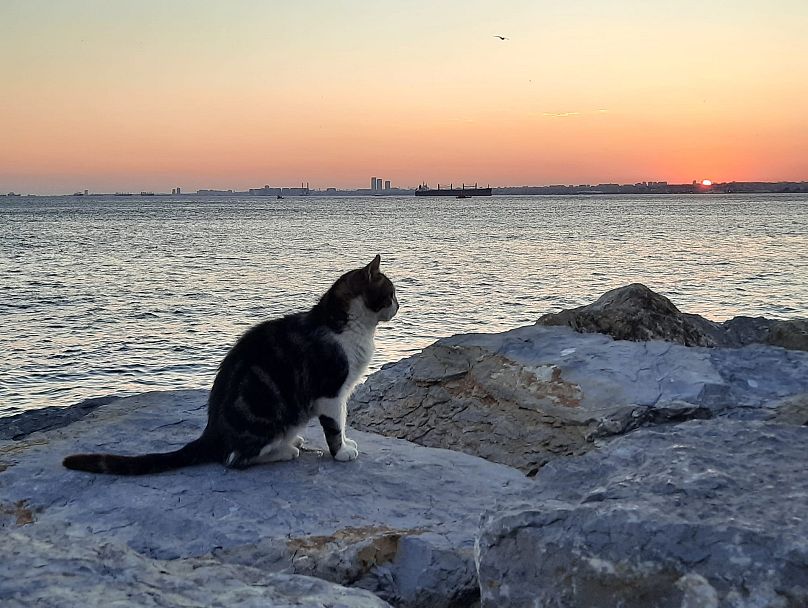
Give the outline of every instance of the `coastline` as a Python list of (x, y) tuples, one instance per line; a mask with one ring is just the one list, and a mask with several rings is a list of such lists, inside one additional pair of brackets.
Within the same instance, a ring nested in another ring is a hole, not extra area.
[[(579, 309), (507, 332), (466, 334), (447, 338), (370, 376), (351, 399), (349, 423), (362, 455), (350, 464), (331, 460), (318, 424), (309, 425), (300, 459), (234, 471), (214, 463), (141, 478), (85, 474), (62, 468), (61, 459), (69, 453), (103, 450), (125, 453), (171, 450), (198, 436), (205, 423), (206, 390), (153, 392), (120, 399), (109, 397), (0, 420), (0, 526), (8, 530), (2, 556), (11, 569), (0, 577), (0, 598), (83, 597), (88, 605), (137, 605), (157, 589), (164, 605), (179, 607), (197, 592), (209, 597), (242, 598), (254, 592), (273, 605), (284, 605), (284, 588), (306, 606), (341, 601), (357, 606), (437, 607), (521, 605), (539, 598), (551, 604), (572, 597), (577, 608), (603, 608), (602, 586), (623, 602), (641, 593), (644, 606), (687, 605), (696, 597), (716, 598), (714, 603), (764, 597), (767, 604), (795, 608), (808, 597), (800, 582), (808, 576), (808, 550), (794, 541), (808, 533), (802, 513), (807, 507), (808, 351), (768, 345), (686, 346), (685, 341), (715, 339), (714, 328), (677, 309), (660, 296), (630, 286)], [(634, 338), (619, 340), (581, 324), (595, 315), (607, 333), (632, 329)], [(317, 588), (318, 604), (300, 590)], [(559, 563), (568, 574), (556, 576)]]

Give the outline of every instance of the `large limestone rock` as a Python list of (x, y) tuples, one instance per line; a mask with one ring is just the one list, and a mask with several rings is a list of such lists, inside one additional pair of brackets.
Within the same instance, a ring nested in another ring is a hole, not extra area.
[(692, 348), (661, 341), (637, 342), (615, 340), (602, 334), (580, 334), (566, 327), (530, 326), (499, 334), (471, 334), (442, 339), (418, 354), (383, 369), (370, 377), (356, 392), (350, 404), (352, 425), (356, 428), (405, 439), (428, 446), (459, 450), (533, 473), (555, 457), (585, 453), (595, 446), (594, 440), (624, 433), (640, 426), (722, 415), (764, 419), (775, 415), (776, 407), (765, 404), (808, 391), (808, 353), (758, 345), (739, 348)]
[[(279, 604), (311, 584), (311, 598), (327, 597), (332, 587), (295, 580), (260, 578), (259, 573), (301, 574), (370, 591), (397, 606), (467, 606), (479, 595), (472, 548), (481, 510), (533, 484), (518, 471), (463, 454), (425, 448), (394, 439), (355, 432), (362, 456), (353, 463), (334, 462), (327, 453), (318, 427), (306, 431), (312, 447), (297, 460), (236, 471), (212, 464), (144, 477), (101, 476), (66, 470), (61, 465), (62, 457), (82, 450), (133, 453), (172, 449), (197, 436), (204, 424), (206, 395), (203, 390), (145, 394), (103, 405), (65, 426), (25, 435), (25, 420), (14, 421), (18, 440), (0, 441), (0, 521), (4, 538), (16, 535), (0, 558), (9, 555), (0, 574), (0, 605), (8, 597), (43, 598), (49, 591), (34, 592), (34, 574), (25, 574), (32, 566), (50, 574), (42, 579), (57, 586), (49, 592), (65, 595), (64, 606), (85, 593), (100, 605), (110, 605), (124, 587), (126, 564), (134, 564), (141, 594), (151, 584), (168, 595), (152, 605), (216, 604), (233, 606), (232, 597), (255, 603), (264, 596)], [(340, 590), (325, 605), (369, 605), (366, 595)], [(46, 559), (51, 550), (59, 564), (75, 561), (61, 577)], [(33, 426), (55, 427), (39, 418)], [(28, 545), (35, 549), (28, 558), (21, 558)], [(137, 594), (126, 605), (142, 605)], [(210, 602), (196, 600), (209, 593)], [(173, 579), (188, 575), (186, 583)]]
[(551, 326), (568, 326), (580, 332), (603, 333), (619, 340), (645, 341), (650, 340), (663, 340), (690, 346), (726, 346), (735, 347), (756, 343), (773, 345), (791, 349), (808, 350), (808, 319), (778, 320), (740, 316), (723, 323), (717, 323), (694, 314), (682, 313), (668, 298), (654, 292), (644, 285), (636, 283), (609, 291), (591, 304), (573, 309), (543, 315), (536, 324)]
[(151, 559), (117, 543), (88, 544), (74, 539), (40, 539), (21, 532), (6, 530), (0, 548), (0, 561), (4, 565), (0, 578), (0, 604), (5, 608), (29, 608), (33, 606), (52, 608), (101, 607), (133, 607), (185, 608), (192, 606), (302, 608), (390, 608), (388, 604), (367, 591), (348, 588), (318, 579), (299, 575), (269, 574), (258, 568), (224, 564), (212, 558), (191, 558), (168, 560)]
[(630, 608), (803, 608), (808, 605), (808, 427), (722, 419), (640, 430), (580, 458), (558, 460), (543, 468), (522, 504), (509, 503), (484, 515), (477, 553), (483, 607)]

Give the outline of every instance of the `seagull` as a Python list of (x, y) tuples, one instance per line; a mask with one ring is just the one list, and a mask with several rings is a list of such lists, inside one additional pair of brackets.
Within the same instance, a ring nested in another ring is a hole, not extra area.
[(493, 37), (496, 37), (503, 41), (508, 40), (508, 38), (500, 35), (493, 35)]

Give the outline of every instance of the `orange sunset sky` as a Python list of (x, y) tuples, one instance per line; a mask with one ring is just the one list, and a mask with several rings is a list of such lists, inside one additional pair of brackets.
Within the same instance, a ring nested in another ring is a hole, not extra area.
[(310, 183), (312, 187), (368, 187), (370, 176), (380, 176), (402, 186), (466, 181), (503, 185), (694, 180), (808, 180), (808, 4), (805, 0), (595, 1), (568, 0), (432, 1), (307, 0), (295, 1), (77, 1), (0, 0), (0, 190), (46, 194), (88, 189), (92, 191), (233, 188)]

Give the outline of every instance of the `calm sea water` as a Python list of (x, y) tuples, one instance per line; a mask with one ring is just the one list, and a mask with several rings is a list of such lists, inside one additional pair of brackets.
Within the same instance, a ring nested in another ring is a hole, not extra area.
[(373, 369), (422, 349), (439, 337), (462, 332), (497, 332), (533, 322), (543, 313), (588, 303), (609, 289), (638, 280), (669, 297), (683, 310), (721, 320), (739, 314), (786, 318), (808, 315), (808, 195), (728, 196), (702, 197), (494, 197), (490, 199), (342, 198), (77, 198), (71, 197), (0, 199), (0, 415), (49, 405), (66, 406), (90, 397), (165, 389), (208, 387), (226, 350), (248, 326), (267, 318), (310, 307), (339, 274), (382, 254), (383, 268), (397, 285), (401, 311), (391, 324), (380, 326)]

